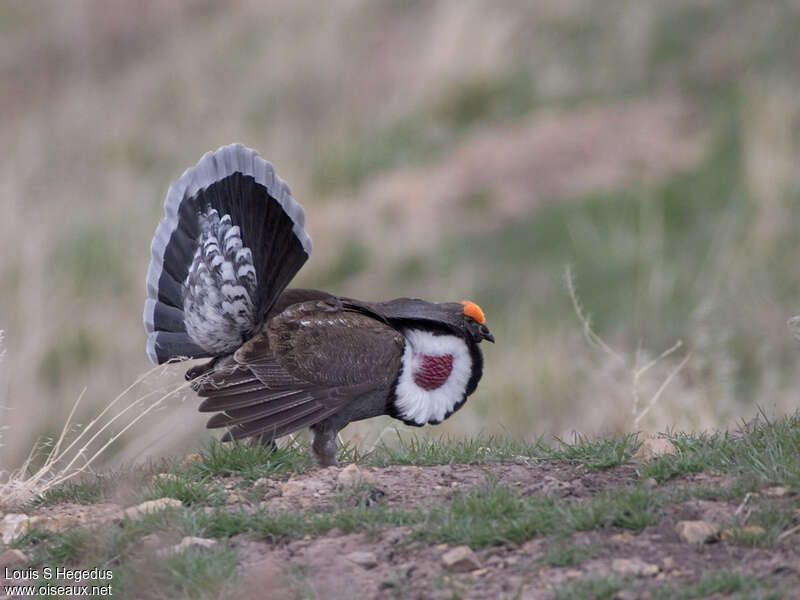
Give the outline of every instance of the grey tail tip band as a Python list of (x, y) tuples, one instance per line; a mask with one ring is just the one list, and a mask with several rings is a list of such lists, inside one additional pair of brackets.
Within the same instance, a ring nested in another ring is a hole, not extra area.
[(196, 358), (220, 355), (221, 349), (204, 346), (204, 340), (217, 336), (212, 330), (208, 338), (195, 338), (197, 327), (187, 327), (186, 310), (184, 299), (188, 269), (196, 259), (201, 231), (199, 215), (207, 209), (218, 209), (220, 218), (229, 213), (234, 225), (241, 228), (241, 242), (260, 254), (253, 260), (256, 271), (256, 306), (251, 319), (256, 320), (277, 298), (312, 252), (312, 242), (304, 227), (305, 215), (303, 207), (293, 198), (289, 187), (275, 172), (273, 165), (266, 161), (254, 150), (239, 143), (233, 143), (204, 154), (196, 165), (189, 168), (169, 186), (165, 202), (164, 215), (155, 232), (151, 246), (151, 260), (146, 279), (147, 299), (143, 313), (143, 321), (148, 337), (146, 351), (151, 361), (158, 364), (183, 357)]

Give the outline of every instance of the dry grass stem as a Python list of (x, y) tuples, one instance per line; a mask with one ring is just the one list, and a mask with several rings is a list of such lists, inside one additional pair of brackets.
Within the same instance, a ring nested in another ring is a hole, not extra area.
[(608, 354), (624, 364), (628, 363), (624, 357), (615, 351), (598, 335), (592, 329), (590, 316), (584, 311), (578, 298), (574, 283), (574, 278), (570, 264), (566, 265), (564, 278), (574, 310), (579, 320), (583, 326), (583, 332), (585, 337), (590, 344), (600, 348)]
[[(164, 392), (163, 388), (150, 391), (132, 401), (119, 412), (104, 420), (109, 411), (139, 385), (156, 372), (165, 370), (163, 366), (157, 366), (145, 372), (119, 394), (66, 445), (62, 448), (73, 425), (73, 419), (86, 390), (81, 393), (72, 408), (57, 440), (46, 456), (42, 465), (31, 474), (31, 466), (42, 444), (35, 444), (20, 468), (10, 473), (6, 481), (0, 483), (0, 503), (7, 505), (16, 505), (24, 503), (81, 474), (91, 472), (91, 466), (119, 438), (171, 396), (187, 388), (191, 382), (184, 382)], [(112, 434), (95, 450), (94, 447), (99, 438), (124, 416), (137, 408), (141, 409), (116, 432)], [(158, 398), (148, 402), (154, 395)]]
[[(642, 366), (637, 368), (635, 358), (631, 361), (634, 366), (630, 369), (632, 402), (631, 414), (633, 418), (632, 424), (635, 428), (657, 403), (670, 383), (685, 366), (692, 355), (691, 351), (687, 352), (678, 365), (673, 368), (661, 383), (644, 408), (640, 409), (641, 402), (640, 389), (640, 382), (645, 374), (660, 362), (668, 357), (683, 346), (683, 340), (678, 340), (669, 348)], [(575, 313), (582, 325), (584, 336), (591, 345), (598, 348), (622, 364), (627, 366), (629, 362), (622, 353), (616, 351), (612, 348), (592, 329), (590, 317), (583, 309), (577, 294), (571, 267), (567, 264), (564, 277), (567, 288)]]

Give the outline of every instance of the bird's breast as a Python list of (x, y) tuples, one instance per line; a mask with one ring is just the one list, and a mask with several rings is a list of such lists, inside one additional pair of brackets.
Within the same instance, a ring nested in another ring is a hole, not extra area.
[(460, 337), (453, 335), (438, 335), (432, 332), (420, 329), (408, 329), (403, 331), (405, 345), (402, 360), (402, 367), (395, 390), (394, 406), (397, 414), (405, 422), (419, 425), (439, 423), (445, 419), (464, 402), (467, 386), (472, 373), (473, 360), (466, 342)]
[(453, 354), (434, 355), (420, 354), (418, 362), (419, 366), (413, 374), (415, 384), (425, 391), (431, 391), (440, 388), (449, 378), (452, 372), (454, 359)]

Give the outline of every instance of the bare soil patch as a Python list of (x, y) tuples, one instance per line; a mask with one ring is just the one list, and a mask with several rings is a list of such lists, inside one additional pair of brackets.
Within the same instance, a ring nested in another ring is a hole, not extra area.
[[(730, 476), (712, 472), (685, 475), (662, 484), (641, 481), (639, 464), (626, 464), (598, 472), (570, 463), (538, 461), (520, 457), (517, 462), (374, 468), (354, 465), (313, 470), (285, 479), (264, 479), (252, 484), (238, 476), (210, 481), (232, 495), (222, 511), (251, 513), (265, 509), (271, 514), (329, 514), (366, 504), (368, 510), (386, 507), (401, 510), (428, 510), (447, 505), (465, 491), (490, 485), (503, 485), (521, 498), (540, 496), (584, 504), (614, 494), (615, 490), (643, 485), (666, 498), (659, 507), (658, 522), (636, 533), (616, 527), (602, 527), (561, 536), (539, 534), (521, 543), (506, 543), (473, 550), (474, 556), (466, 568), (448, 567), (442, 557), (458, 544), (439, 544), (423, 541), (413, 526), (393, 526), (389, 523), (364, 532), (346, 533), (338, 529), (275, 543), (251, 533), (240, 533), (220, 541), (237, 552), (238, 583), (233, 597), (289, 599), (314, 597), (330, 599), (425, 598), (515, 598), (546, 600), (562, 597), (565, 589), (590, 580), (613, 581), (633, 595), (579, 596), (584, 597), (652, 598), (677, 597), (710, 573), (736, 571), (785, 591), (800, 589), (800, 550), (795, 533), (775, 544), (745, 543), (719, 535), (711, 543), (692, 544), (681, 541), (675, 526), (683, 520), (704, 520), (721, 529), (739, 523), (755, 498), (767, 498), (768, 493), (754, 493), (746, 500), (724, 492), (736, 481)], [(45, 524), (61, 523), (51, 531), (87, 526), (118, 527), (122, 506), (108, 503), (92, 505), (66, 503), (42, 507), (28, 514)], [(155, 556), (181, 539), (175, 531), (151, 533), (137, 542), (131, 561)], [(777, 500), (781, 509), (797, 511), (797, 500), (790, 491)], [(716, 488), (723, 499), (697, 499), (690, 491)], [(194, 506), (202, 511), (220, 510)]]
[[(789, 540), (775, 548), (750, 547), (724, 541), (695, 545), (681, 542), (674, 528), (680, 520), (704, 519), (723, 526), (733, 520), (740, 502), (689, 500), (663, 505), (661, 522), (634, 535), (616, 527), (575, 533), (568, 541), (538, 536), (523, 544), (498, 546), (475, 551), (480, 568), (466, 573), (451, 573), (443, 566), (442, 557), (452, 546), (432, 545), (409, 540), (410, 528), (394, 527), (375, 533), (342, 534), (335, 530), (324, 536), (305, 538), (276, 546), (240, 535), (231, 541), (238, 548), (245, 581), (266, 567), (278, 566), (290, 575), (285, 597), (314, 590), (323, 598), (450, 598), (501, 598), (552, 599), (560, 586), (590, 578), (623, 577), (642, 599), (647, 597), (647, 589), (691, 584), (711, 572), (740, 570), (758, 578), (768, 578), (783, 589), (800, 589), (800, 548)], [(491, 480), (514, 488), (523, 496), (536, 494), (588, 500), (597, 494), (637, 482), (637, 466), (625, 465), (604, 471), (589, 471), (581, 467), (562, 464), (480, 464), (433, 466), (395, 466), (379, 469), (361, 469), (372, 487), (384, 491), (379, 501), (391, 506), (407, 508), (427, 507), (450, 500), (458, 493)], [(334, 510), (338, 506), (336, 478), (342, 469), (330, 468), (295, 477), (290, 481), (303, 482), (305, 487), (289, 496), (275, 496), (264, 500), (271, 510)], [(662, 488), (716, 485), (721, 489), (733, 482), (729, 476), (700, 473), (674, 479)], [(557, 544), (573, 545), (584, 558), (569, 566), (549, 566), (543, 558)], [(636, 560), (655, 567), (652, 573), (627, 576), (615, 570), (616, 559)], [(374, 554), (375, 566), (363, 567), (347, 557), (356, 552)]]

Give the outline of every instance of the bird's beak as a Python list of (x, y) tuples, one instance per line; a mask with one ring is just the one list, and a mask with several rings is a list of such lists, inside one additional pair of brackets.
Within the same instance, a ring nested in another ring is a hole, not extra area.
[(483, 339), (484, 339), (492, 343), (495, 343), (495, 339), (492, 333), (487, 328), (487, 332), (483, 335)]

